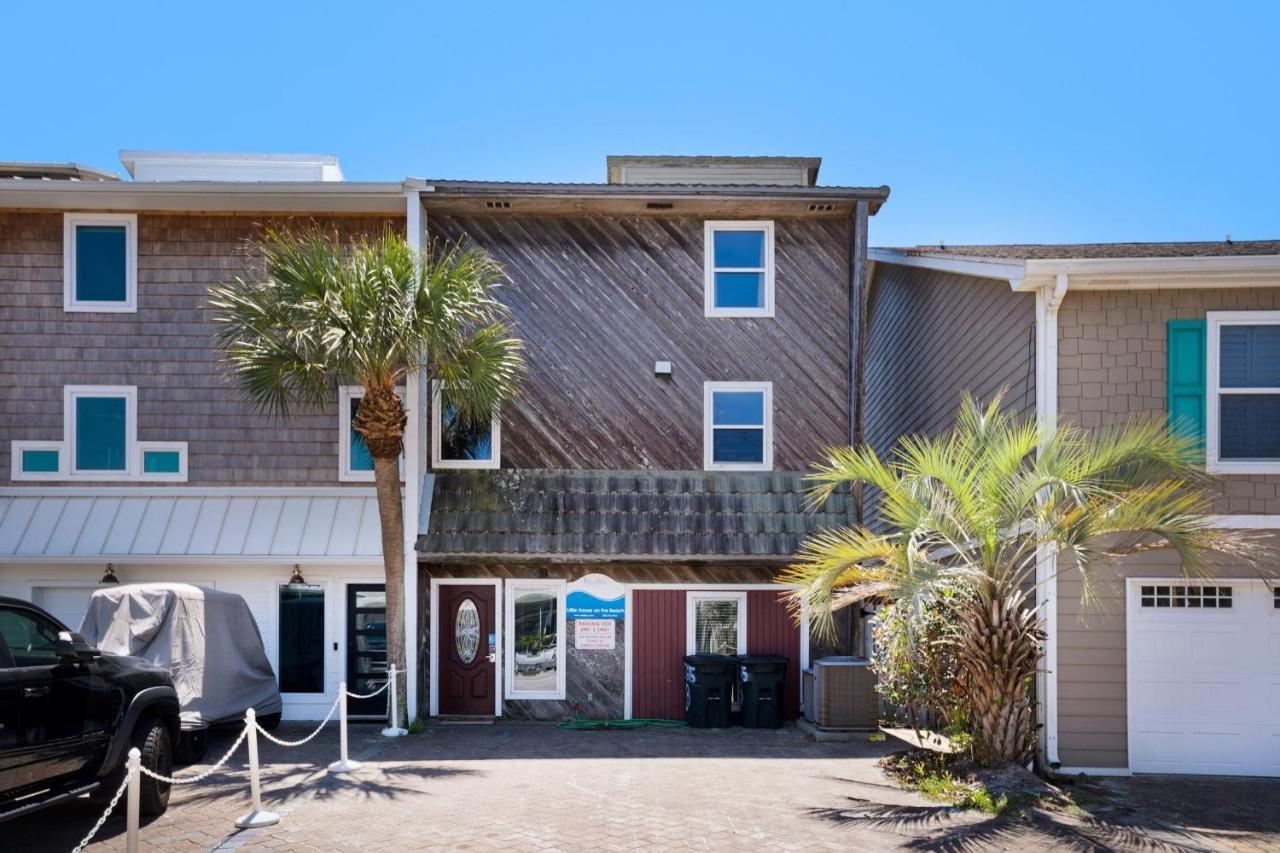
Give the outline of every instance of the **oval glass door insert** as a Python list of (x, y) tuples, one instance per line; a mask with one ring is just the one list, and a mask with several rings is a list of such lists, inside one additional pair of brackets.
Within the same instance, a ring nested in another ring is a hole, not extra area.
[(471, 664), (476, 658), (479, 650), (480, 636), (480, 622), (478, 610), (473, 602), (469, 599), (463, 601), (458, 608), (455, 620), (455, 648), (463, 664)]

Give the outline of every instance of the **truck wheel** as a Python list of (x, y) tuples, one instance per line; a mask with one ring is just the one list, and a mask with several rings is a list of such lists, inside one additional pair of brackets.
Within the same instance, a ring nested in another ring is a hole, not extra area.
[(208, 745), (208, 729), (182, 731), (174, 748), (174, 757), (177, 763), (184, 764), (193, 764), (202, 760), (207, 753)]
[[(169, 730), (162, 720), (154, 717), (147, 717), (139, 722), (132, 735), (132, 744), (140, 750), (142, 765), (153, 772), (166, 776), (172, 775), (173, 753)], [(153, 816), (161, 814), (166, 810), (172, 786), (142, 773), (141, 784), (140, 811), (142, 815)]]
[(264, 729), (268, 731), (274, 731), (280, 725), (282, 716), (280, 712), (264, 715), (258, 719), (258, 723)]

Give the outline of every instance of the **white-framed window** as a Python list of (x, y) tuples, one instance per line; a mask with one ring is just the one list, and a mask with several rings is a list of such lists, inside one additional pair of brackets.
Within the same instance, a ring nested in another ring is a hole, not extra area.
[(432, 382), (431, 435), (431, 459), (433, 468), (444, 469), (495, 469), (500, 467), (501, 457), (501, 421), (499, 411), (496, 407), (491, 417), (485, 423), (471, 423), (462, 418), (456, 410), (443, 402), (440, 382)]
[(566, 581), (551, 579), (521, 579), (507, 581), (504, 599), (505, 608), (504, 623), (504, 696), (508, 699), (564, 699), (566, 695), (566, 618), (565, 609)]
[(1207, 312), (1206, 431), (1206, 468), (1215, 473), (1280, 474), (1280, 311)]
[(278, 589), (277, 654), (278, 683), (281, 693), (301, 698), (327, 693), (326, 674), (326, 654), (329, 644), (326, 635), (326, 600), (327, 586), (323, 584), (280, 584)]
[(12, 442), (12, 480), (19, 481), (95, 480), (102, 481), (125, 481), (130, 480), (183, 482), (187, 480), (187, 442), (137, 441), (137, 388), (133, 386), (65, 386), (63, 398), (63, 439), (59, 441), (31, 441), (17, 440)]
[(774, 310), (774, 223), (770, 221), (706, 221), (704, 228), (704, 312), (706, 317), (738, 318), (749, 317), (773, 317)]
[(63, 263), (64, 279), (64, 311), (71, 312), (134, 313), (137, 309), (137, 215), (131, 213), (64, 213)]
[(747, 653), (747, 592), (691, 591), (686, 594), (686, 644), (687, 654), (722, 654), (731, 655)]
[(708, 470), (772, 470), (773, 448), (772, 382), (705, 382), (704, 387), (704, 468)]

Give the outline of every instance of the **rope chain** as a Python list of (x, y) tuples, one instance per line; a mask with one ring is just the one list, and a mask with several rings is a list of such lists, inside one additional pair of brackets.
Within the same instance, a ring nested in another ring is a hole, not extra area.
[(389, 678), (380, 689), (368, 694), (357, 694), (347, 690), (347, 696), (350, 698), (363, 700), (376, 697), (387, 690), (390, 684)]
[(277, 738), (257, 724), (256, 719), (254, 724), (260, 734), (273, 743), (285, 747), (295, 747), (303, 745), (315, 738), (332, 718), (341, 700), (341, 695), (334, 702), (326, 716), (312, 733), (300, 740), (294, 741), (287, 741)]
[(103, 813), (88, 833), (73, 850), (72, 853), (80, 853), (89, 843), (104, 824), (111, 814), (126, 790), (130, 781), (128, 772), (126, 771), (125, 777), (120, 786), (110, 801)]
[(162, 775), (154, 772), (141, 764), (141, 769), (143, 773), (159, 781), (174, 785), (192, 784), (202, 781), (215, 773), (227, 762), (247, 736), (248, 730), (247, 726), (242, 729), (239, 736), (219, 761), (207, 770), (194, 776), (172, 777)]

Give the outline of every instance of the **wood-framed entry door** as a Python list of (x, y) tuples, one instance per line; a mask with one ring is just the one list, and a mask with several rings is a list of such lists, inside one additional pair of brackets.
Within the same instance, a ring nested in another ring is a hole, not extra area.
[(495, 712), (497, 658), (496, 587), (492, 585), (463, 585), (447, 584), (439, 587), (439, 617), (437, 622), (439, 635), (439, 711), (441, 715), (493, 716)]

